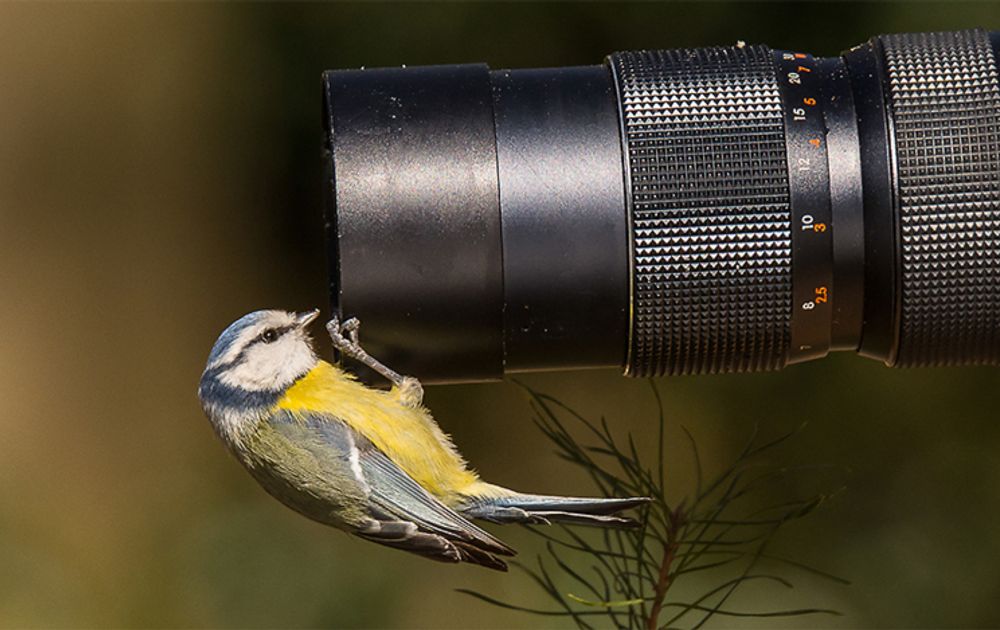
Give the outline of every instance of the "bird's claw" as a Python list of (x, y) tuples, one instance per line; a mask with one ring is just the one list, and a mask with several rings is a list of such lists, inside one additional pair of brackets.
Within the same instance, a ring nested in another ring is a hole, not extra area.
[(341, 325), (338, 316), (334, 316), (326, 323), (325, 327), (328, 333), (335, 344), (343, 337), (341, 330)]
[(418, 407), (422, 404), (423, 392), (422, 386), (415, 377), (402, 376), (379, 362), (362, 348), (359, 341), (360, 319), (353, 317), (341, 322), (338, 317), (334, 316), (326, 323), (326, 328), (335, 348), (345, 355), (355, 359), (377, 372), (391, 382), (398, 393), (401, 401), (407, 406)]
[(326, 323), (326, 328), (335, 347), (346, 354), (352, 356), (362, 351), (359, 342), (359, 337), (360, 321), (353, 317), (341, 323), (338, 317), (335, 316)]
[(359, 340), (360, 320), (355, 317), (352, 317), (340, 324), (340, 331), (341, 335), (345, 335), (354, 345), (359, 345)]

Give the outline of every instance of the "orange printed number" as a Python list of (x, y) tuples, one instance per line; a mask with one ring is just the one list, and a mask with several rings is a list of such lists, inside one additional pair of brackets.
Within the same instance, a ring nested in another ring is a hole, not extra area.
[(815, 98), (811, 97), (807, 97), (803, 99), (804, 104), (808, 105), (809, 106), (815, 106), (817, 102)]
[(828, 302), (828, 288), (825, 286), (820, 286), (815, 289), (815, 303), (824, 303)]
[(813, 231), (819, 233), (825, 232), (828, 226), (824, 223), (817, 223), (813, 225)]

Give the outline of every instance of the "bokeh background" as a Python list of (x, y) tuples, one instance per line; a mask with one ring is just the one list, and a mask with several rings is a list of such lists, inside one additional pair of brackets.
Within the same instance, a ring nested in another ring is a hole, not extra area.
[[(11, 627), (551, 627), (559, 621), (498, 610), (453, 591), (462, 586), (526, 604), (546, 603), (524, 577), (433, 563), (354, 540), (299, 517), (266, 496), (226, 453), (200, 412), (194, 390), (208, 350), (221, 329), (242, 313), (262, 307), (326, 307), (320, 169), (320, 73), (324, 68), (485, 61), (495, 68), (597, 63), (614, 49), (711, 45), (745, 40), (830, 55), (880, 32), (1000, 26), (1000, 7), (992, 3), (718, 4), (340, 4), (224, 5), (3, 3), (0, 14), (0, 401), (0, 625)], [(811, 605), (839, 608), (845, 615), (784, 622), (795, 627), (960, 627), (1000, 625), (1000, 430), (996, 369), (892, 370), (854, 356), (838, 356), (771, 374), (673, 378), (660, 382), (671, 426), (666, 467), (676, 496), (692, 488), (690, 454), (678, 425), (690, 428), (710, 469), (730, 462), (756, 423), (771, 436), (808, 421), (806, 428), (772, 457), (776, 465), (827, 464), (842, 472), (818, 483), (845, 487), (815, 514), (783, 531), (775, 550), (848, 578), (850, 587), (797, 574), (794, 591), (748, 590), (737, 600), (747, 608)], [(510, 486), (565, 493), (593, 491), (585, 475), (554, 458), (516, 387), (503, 383), (431, 388), (426, 401), (472, 462), (490, 479)], [(647, 385), (607, 371), (534, 375), (523, 380), (592, 416), (607, 415), (616, 427), (650, 442), (653, 404)], [(541, 548), (538, 539), (516, 529), (503, 534), (529, 558)], [(724, 618), (714, 626), (778, 626)]]

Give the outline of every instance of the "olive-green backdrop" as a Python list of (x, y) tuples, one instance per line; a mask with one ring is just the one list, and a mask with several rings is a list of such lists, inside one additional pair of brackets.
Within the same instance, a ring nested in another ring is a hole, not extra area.
[[(881, 32), (1000, 26), (1000, 6), (993, 4), (720, 4), (704, 4), (97, 4), (0, 4), (0, 401), (0, 627), (551, 627), (558, 620), (519, 616), (453, 592), (463, 586), (527, 604), (547, 604), (524, 577), (431, 562), (364, 543), (307, 521), (268, 498), (225, 452), (201, 414), (194, 391), (206, 355), (218, 332), (234, 318), (256, 308), (326, 306), (320, 189), (320, 73), (324, 68), (485, 61), (495, 68), (599, 63), (610, 50), (757, 42), (829, 56)], [(790, 620), (783, 627), (937, 627), (1000, 626), (1000, 460), (999, 379), (996, 369), (892, 370), (855, 356), (840, 356), (770, 374), (670, 378), (660, 381), (670, 422), (667, 470), (676, 497), (693, 484), (688, 448), (677, 426), (684, 423), (698, 439), (708, 468), (724, 467), (757, 423), (770, 436), (809, 420), (804, 430), (771, 458), (774, 465), (825, 464), (841, 472), (773, 492), (811, 491), (815, 484), (846, 487), (812, 516), (784, 530), (775, 549), (850, 579), (852, 587), (794, 574), (797, 589), (748, 589), (736, 598), (744, 608), (816, 605), (840, 609), (845, 616)], [(493, 481), (542, 492), (583, 493), (594, 490), (585, 475), (557, 459), (530, 421), (529, 409), (514, 386), (502, 383), (431, 388), (426, 401), (474, 465)], [(609, 372), (531, 375), (526, 382), (649, 442), (653, 408), (647, 385)], [(529, 559), (541, 548), (538, 539), (516, 529), (502, 532)], [(783, 622), (718, 619), (714, 626), (779, 627)]]

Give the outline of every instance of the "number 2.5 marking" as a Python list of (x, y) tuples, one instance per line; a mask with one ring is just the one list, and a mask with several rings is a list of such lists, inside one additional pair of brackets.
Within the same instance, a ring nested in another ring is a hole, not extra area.
[(821, 286), (814, 289), (815, 296), (814, 300), (803, 302), (802, 309), (808, 311), (815, 309), (817, 305), (827, 303), (829, 298), (829, 289), (825, 286)]

